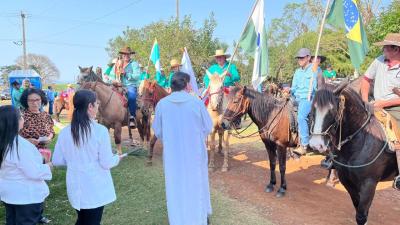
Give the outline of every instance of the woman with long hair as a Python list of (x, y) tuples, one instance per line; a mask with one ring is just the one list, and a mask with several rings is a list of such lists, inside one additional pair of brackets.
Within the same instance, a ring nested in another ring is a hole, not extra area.
[(73, 100), (74, 108), (71, 124), (61, 130), (56, 144), (52, 162), (56, 166), (67, 165), (67, 173), (66, 180), (68, 197), (71, 205), (77, 212), (77, 218), (76, 225), (84, 225), (88, 224), (95, 225), (99, 225), (102, 217), (104, 206), (116, 200), (116, 196), (110, 170), (118, 164), (120, 160), (120, 156), (113, 154), (108, 130), (102, 125), (94, 121), (98, 110), (98, 105), (95, 92), (87, 90), (80, 90), (75, 93)]
[(35, 146), (27, 140), (17, 134), (24, 124), (24, 120), (18, 109), (12, 106), (0, 106), (0, 200), (5, 203), (6, 214), (6, 225), (22, 224), (27, 225), (35, 225), (40, 222), (44, 199), (49, 195), (49, 190), (45, 180), (51, 180), (52, 176), (51, 169), (52, 166), (51, 161), (43, 165), (43, 160), (41, 155)]

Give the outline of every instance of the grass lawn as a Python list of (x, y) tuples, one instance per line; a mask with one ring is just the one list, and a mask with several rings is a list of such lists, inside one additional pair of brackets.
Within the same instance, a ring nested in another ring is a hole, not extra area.
[[(104, 213), (102, 223), (104, 225), (161, 225), (168, 224), (165, 195), (164, 180), (161, 161), (156, 159), (151, 167), (145, 166), (145, 151), (141, 151), (137, 155), (126, 157), (117, 167), (112, 170), (112, 173), (117, 195), (117, 201), (107, 206)], [(271, 224), (255, 208), (228, 197), (223, 193), (212, 190), (212, 199), (213, 215), (211, 219), (213, 225), (241, 225), (245, 224), (258, 225)], [(63, 169), (55, 169), (53, 172), (53, 180), (48, 183), (50, 190), (50, 195), (45, 202), (45, 206), (44, 215), (52, 220), (51, 225), (71, 225), (75, 223), (76, 217), (76, 212), (70, 205), (67, 198), (65, 180), (66, 171)], [(0, 221), (5, 221), (5, 211), (3, 205), (0, 208)], [(55, 143), (53, 142), (49, 147), (53, 149)], [(56, 133), (60, 130), (55, 127)]]

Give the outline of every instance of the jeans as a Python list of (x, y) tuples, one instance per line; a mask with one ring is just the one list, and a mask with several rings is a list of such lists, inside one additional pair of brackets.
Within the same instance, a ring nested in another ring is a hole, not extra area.
[(104, 207), (103, 205), (102, 207), (100, 207), (92, 209), (86, 209), (76, 210), (78, 216), (75, 225), (100, 225), (103, 213)]
[(311, 111), (311, 106), (312, 102), (305, 99), (299, 99), (301, 100), (297, 100), (298, 106), (298, 122), (300, 141), (302, 146), (307, 146), (309, 143), (309, 132), (308, 121), (308, 117)]
[(53, 107), (54, 101), (49, 101), (48, 104), (49, 104), (48, 113), (51, 115), (53, 115)]
[(127, 91), (128, 105), (129, 111), (131, 116), (135, 116), (136, 114), (136, 107), (137, 90), (136, 86), (134, 86), (130, 85), (132, 86), (127, 86)]
[(32, 204), (20, 205), (16, 205), (4, 203), (5, 204), (6, 214), (6, 225), (35, 225), (38, 223), (41, 218), (41, 214), (43, 210), (43, 205), (42, 203)]

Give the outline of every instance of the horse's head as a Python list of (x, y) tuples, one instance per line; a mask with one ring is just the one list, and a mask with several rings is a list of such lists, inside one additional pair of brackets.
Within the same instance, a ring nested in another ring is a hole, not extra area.
[(237, 85), (230, 90), (229, 96), (229, 100), (227, 106), (227, 107), (223, 115), (222, 123), (222, 127), (225, 129), (229, 129), (233, 123), (234, 123), (241, 120), (239, 119), (246, 113), (248, 109), (249, 103), (248, 97), (246, 95), (246, 90), (247, 90), (246, 86), (239, 86)]
[(314, 100), (312, 104), (312, 114), (314, 118), (314, 122), (311, 128), (310, 147), (322, 153), (327, 151), (330, 147), (332, 141), (332, 137), (335, 137), (338, 128), (341, 122), (342, 122), (345, 104), (345, 97), (339, 93), (348, 85), (345, 83), (340, 85), (333, 90), (328, 87), (320, 89), (316, 92)]
[(213, 111), (217, 111), (221, 109), (222, 107), (224, 94), (223, 85), (223, 80), (218, 74), (214, 74), (210, 76), (209, 75), (210, 81), (209, 86), (209, 90), (210, 98), (209, 105)]
[(93, 69), (93, 66), (89, 67), (80, 67), (79, 65), (80, 74), (79, 72), (78, 79), (78, 85), (83, 86), (84, 89), (85, 87), (84, 83), (92, 82), (101, 81), (101, 77), (97, 76), (92, 69)]
[(149, 80), (144, 80), (141, 84), (139, 90), (140, 88), (140, 99), (141, 105), (140, 107), (144, 115), (150, 115), (151, 111), (155, 104), (154, 101), (155, 86), (155, 82), (147, 81)]

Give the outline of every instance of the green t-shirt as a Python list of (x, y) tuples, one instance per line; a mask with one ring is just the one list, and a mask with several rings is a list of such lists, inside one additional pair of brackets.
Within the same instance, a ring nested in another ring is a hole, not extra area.
[(336, 77), (336, 72), (335, 70), (327, 71), (329, 70), (324, 70), (323, 75), (324, 78), (332, 78)]
[[(234, 86), (235, 83), (240, 81), (240, 76), (238, 71), (235, 65), (233, 64), (232, 63), (229, 69), (229, 74), (230, 72), (231, 76), (225, 76), (224, 81), (224, 87)], [(228, 66), (228, 62), (226, 62), (224, 66), (222, 68), (217, 64), (212, 65), (208, 70), (210, 73), (211, 74), (218, 73), (221, 77), (223, 73), (227, 68)], [(207, 74), (205, 74), (203, 80), (206, 89), (208, 87), (209, 83), (209, 78)]]

